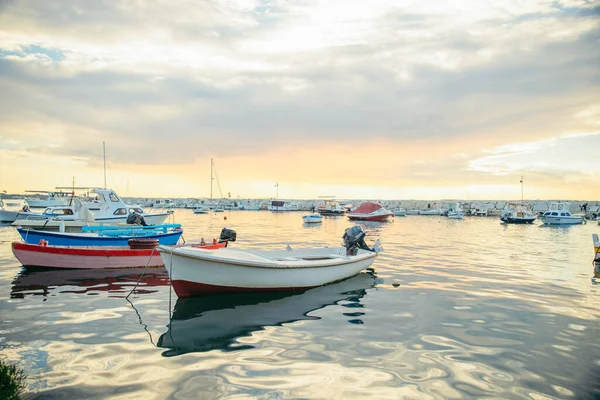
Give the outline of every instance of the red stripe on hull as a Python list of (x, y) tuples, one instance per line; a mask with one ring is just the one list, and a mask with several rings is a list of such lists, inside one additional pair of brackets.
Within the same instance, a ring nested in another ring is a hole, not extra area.
[(119, 249), (115, 248), (98, 246), (93, 248), (81, 247), (42, 246), (17, 242), (13, 242), (12, 245), (14, 250), (19, 250), (45, 254), (58, 254), (65, 255), (88, 256), (113, 257), (119, 256), (124, 257), (145, 256), (150, 257), (151, 254), (159, 254), (158, 250), (150, 249), (130, 249), (126, 247)]
[(381, 221), (385, 220), (391, 216), (392, 216), (391, 213), (390, 215), (386, 215), (371, 217), (358, 217), (348, 216), (350, 220), (355, 220), (374, 221)]
[(275, 292), (299, 290), (305, 290), (315, 286), (305, 287), (296, 287), (266, 288), (253, 288), (241, 287), (223, 286), (206, 284), (182, 280), (172, 280), (172, 285), (178, 297), (182, 298), (206, 295), (223, 294), (258, 292)]

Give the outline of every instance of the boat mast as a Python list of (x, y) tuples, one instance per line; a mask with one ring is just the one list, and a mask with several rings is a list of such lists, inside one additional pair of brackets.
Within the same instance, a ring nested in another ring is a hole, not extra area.
[(212, 194), (213, 176), (213, 160), (211, 157), (211, 170), (210, 187), (210, 198), (212, 201), (213, 194)]
[(107, 187), (106, 182), (106, 161), (105, 146), (105, 142), (103, 142), (103, 153), (104, 171), (104, 189), (108, 188)]

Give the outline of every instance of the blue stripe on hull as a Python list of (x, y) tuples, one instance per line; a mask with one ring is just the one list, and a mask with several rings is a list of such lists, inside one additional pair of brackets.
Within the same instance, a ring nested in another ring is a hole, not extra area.
[[(60, 233), (44, 231), (26, 230), (18, 227), (17, 230), (25, 242), (29, 244), (38, 244), (42, 239), (48, 241), (48, 245), (67, 246), (128, 246), (128, 240), (132, 238), (140, 238), (140, 236), (127, 236), (119, 237), (97, 236), (82, 236)], [(180, 231), (144, 236), (141, 238), (148, 239), (157, 239), (159, 244), (168, 245), (175, 245), (184, 231)]]

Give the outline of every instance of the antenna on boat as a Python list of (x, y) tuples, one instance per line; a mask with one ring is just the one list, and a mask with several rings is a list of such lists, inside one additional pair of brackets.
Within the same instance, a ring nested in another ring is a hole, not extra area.
[(278, 188), (279, 184), (277, 183), (275, 184), (276, 192), (276, 199), (278, 199)]
[(521, 185), (522, 203), (524, 202), (523, 191), (523, 176), (521, 176), (521, 180), (520, 181)]
[(104, 172), (104, 189), (108, 188), (107, 187), (106, 182), (106, 157), (105, 146), (105, 142), (103, 142), (103, 154)]

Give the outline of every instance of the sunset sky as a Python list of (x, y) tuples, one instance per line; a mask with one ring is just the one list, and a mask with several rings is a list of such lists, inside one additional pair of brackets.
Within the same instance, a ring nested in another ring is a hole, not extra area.
[[(520, 199), (523, 175), (525, 198), (600, 200), (600, 5), (599, 1), (482, 0), (400, 1), (301, 0), (297, 1), (240, 0), (166, 1), (0, 0), (0, 189), (12, 193), (66, 186), (104, 186), (103, 146), (106, 142), (107, 185), (127, 197), (208, 197), (210, 193), (210, 161), (213, 157), (224, 197), (274, 197), (289, 198), (304, 199), (327, 195), (365, 199)], [(221, 197), (215, 184), (213, 197)]]

